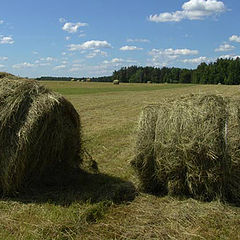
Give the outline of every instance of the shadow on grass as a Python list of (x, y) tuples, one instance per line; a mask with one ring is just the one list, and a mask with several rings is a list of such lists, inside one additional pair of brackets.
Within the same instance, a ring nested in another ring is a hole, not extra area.
[(118, 204), (134, 200), (134, 199), (137, 194), (136, 188), (134, 186), (131, 182), (125, 181), (119, 178), (110, 176), (105, 174), (97, 173), (90, 173), (86, 171), (78, 169), (71, 173), (71, 177), (62, 175), (60, 180), (56, 185), (56, 179), (52, 179), (44, 182), (40, 182), (32, 184), (28, 184), (28, 187), (23, 190), (17, 195), (9, 198), (12, 200), (17, 201), (25, 203), (50, 203), (58, 205), (67, 206), (74, 202), (80, 202), (96, 203), (104, 201), (111, 201), (114, 203)]

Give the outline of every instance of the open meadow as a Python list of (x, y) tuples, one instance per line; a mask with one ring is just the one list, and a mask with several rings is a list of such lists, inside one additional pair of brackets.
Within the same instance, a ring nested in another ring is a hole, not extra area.
[(78, 183), (70, 184), (59, 189), (52, 187), (41, 189), (34, 189), (27, 193), (10, 198), (0, 199), (0, 239), (18, 240), (35, 239), (56, 240), (77, 239), (81, 240), (146, 239), (222, 239), (240, 239), (240, 207), (224, 204), (217, 201), (208, 203), (190, 199), (177, 199), (170, 197), (159, 197), (137, 191), (138, 179), (130, 164), (131, 159), (133, 158), (137, 123), (142, 108), (149, 103), (161, 102), (163, 98), (173, 98), (192, 93), (212, 93), (240, 99), (240, 86), (175, 84), (126, 84), (114, 85), (110, 83), (76, 82), (42, 82), (40, 83), (55, 91), (60, 93), (73, 104), (80, 116), (81, 120), (84, 146), (92, 157), (98, 164), (99, 174), (92, 172), (86, 173)]

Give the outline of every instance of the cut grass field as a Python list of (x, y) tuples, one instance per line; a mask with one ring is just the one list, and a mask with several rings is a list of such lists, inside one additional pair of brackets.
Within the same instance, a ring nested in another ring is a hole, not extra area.
[(76, 182), (57, 190), (53, 187), (36, 189), (32, 189), (27, 193), (11, 198), (0, 199), (0, 239), (56, 239), (60, 240), (69, 239), (109, 240), (114, 239), (219, 239), (240, 239), (240, 208), (218, 202), (205, 203), (190, 199), (176, 199), (169, 197), (158, 197), (139, 192), (135, 196), (134, 187), (138, 185), (138, 180), (129, 163), (133, 156), (135, 132), (140, 112), (143, 106), (149, 103), (159, 102), (164, 98), (172, 98), (191, 93), (216, 93), (235, 98), (239, 98), (240, 94), (239, 86), (208, 85), (132, 84), (126, 84), (114, 85), (110, 83), (53, 82), (41, 82), (46, 86), (64, 95), (74, 106), (80, 115), (83, 127), (84, 143), (89, 152), (98, 164), (100, 174), (86, 173)]

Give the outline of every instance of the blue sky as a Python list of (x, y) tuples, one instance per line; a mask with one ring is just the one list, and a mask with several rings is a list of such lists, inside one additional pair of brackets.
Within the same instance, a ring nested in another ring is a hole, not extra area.
[(215, 0), (172, 0), (168, 1), (152, 0), (145, 1), (137, 0), (47, 0), (36, 1), (30, 0), (0, 0), (0, 71), (6, 71), (17, 75), (29, 77), (48, 76), (58, 76), (87, 77), (111, 75), (113, 71), (125, 66), (136, 65), (140, 66), (175, 67), (195, 68), (202, 61), (211, 62), (220, 57), (230, 57), (234, 58), (240, 55), (240, 31), (239, 27), (240, 17), (239, 13), (240, 7), (240, 1), (236, 0), (221, 1)]

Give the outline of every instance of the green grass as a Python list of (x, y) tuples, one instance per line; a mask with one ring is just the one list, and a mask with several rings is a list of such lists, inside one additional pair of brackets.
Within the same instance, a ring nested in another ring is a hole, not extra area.
[(180, 88), (184, 88), (193, 86), (193, 84), (185, 85), (187, 84), (132, 84), (120, 83), (122, 84), (116, 86), (111, 83), (79, 83), (81, 82), (71, 83), (67, 84), (66, 82), (61, 82), (63, 83), (56, 82), (55, 86), (54, 87), (54, 83), (50, 83), (53, 87), (52, 89), (55, 91), (60, 93), (64, 95), (73, 95), (88, 94), (107, 93), (114, 92), (131, 91), (135, 92), (160, 90), (166, 90)]
[(238, 98), (239, 94), (238, 86), (185, 85), (125, 84), (114, 86), (109, 83), (46, 82), (45, 82), (43, 84), (64, 94), (67, 99), (72, 102), (79, 113), (82, 122), (85, 146), (98, 164), (100, 174), (86, 172), (70, 184), (57, 188), (53, 186), (46, 188), (32, 188), (27, 193), (11, 198), (0, 199), (0, 239), (18, 240), (33, 239), (55, 239), (59, 240), (74, 239), (84, 240), (143, 239), (235, 239), (240, 239), (239, 229), (240, 223), (240, 207), (225, 205), (218, 202), (204, 203), (189, 199), (178, 200), (168, 197), (163, 198), (141, 193), (136, 194), (134, 186), (138, 185), (138, 180), (129, 163), (133, 156), (135, 133), (139, 115), (143, 106), (149, 103), (161, 101), (165, 97), (174, 97), (192, 93), (215, 93)]

